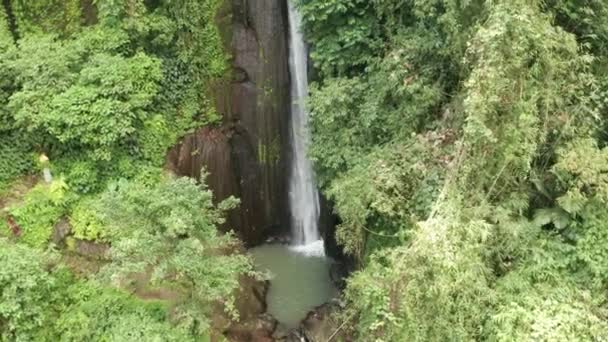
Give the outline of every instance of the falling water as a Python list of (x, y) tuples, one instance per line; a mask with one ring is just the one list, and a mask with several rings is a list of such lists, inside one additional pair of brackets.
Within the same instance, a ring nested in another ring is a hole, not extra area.
[(300, 30), (301, 22), (301, 17), (293, 3), (289, 0), (288, 4), (290, 29), (289, 50), (291, 81), (292, 114), (291, 127), (291, 138), (292, 156), (291, 171), (289, 183), (289, 197), (292, 220), (293, 241), (296, 248), (308, 253), (318, 254), (324, 250), (320, 239), (318, 227), (319, 215), (319, 196), (314, 179), (311, 163), (307, 156), (307, 147), (310, 139), (308, 129), (308, 112), (305, 107), (304, 101), (308, 93), (307, 48)]

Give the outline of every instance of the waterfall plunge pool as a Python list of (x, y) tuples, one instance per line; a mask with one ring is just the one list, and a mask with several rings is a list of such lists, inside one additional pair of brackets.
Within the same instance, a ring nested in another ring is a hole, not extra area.
[(332, 260), (324, 256), (322, 240), (306, 246), (290, 246), (279, 244), (268, 244), (251, 249), (250, 252), (259, 271), (268, 272), (271, 276), (269, 289), (266, 300), (268, 307), (268, 312), (287, 328), (291, 329), (298, 327), (300, 322), (306, 317), (307, 313), (316, 307), (328, 301), (338, 293), (330, 278), (329, 271)]
[(289, 201), (292, 217), (291, 224), (292, 240), (296, 246), (273, 244), (264, 245), (250, 250), (258, 270), (270, 273), (270, 286), (266, 299), (269, 313), (287, 328), (296, 328), (311, 310), (335, 296), (337, 292), (329, 276), (331, 260), (325, 257), (323, 242), (320, 238), (318, 223), (320, 214), (319, 195), (314, 179), (312, 164), (307, 155), (307, 149), (310, 139), (307, 127), (310, 114), (302, 104), (308, 95), (308, 52), (301, 30), (301, 17), (292, 0), (288, 0), (289, 36), (289, 68), (291, 77), (290, 92), (292, 101), (291, 114), (290, 146), (292, 154), (289, 179)]

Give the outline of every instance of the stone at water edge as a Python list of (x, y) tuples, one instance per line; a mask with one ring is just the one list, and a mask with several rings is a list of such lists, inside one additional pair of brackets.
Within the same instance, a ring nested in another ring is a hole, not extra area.
[(319, 306), (309, 313), (300, 326), (301, 331), (308, 341), (327, 341), (333, 336), (333, 341), (340, 341), (349, 342), (353, 341), (351, 337), (346, 334), (342, 328), (342, 322), (335, 319), (335, 315), (342, 310), (343, 304), (338, 300), (333, 300), (320, 306)]
[(233, 324), (224, 334), (229, 341), (240, 342), (272, 342), (276, 340), (272, 336), (276, 329), (278, 322), (270, 314), (262, 314), (248, 320)]
[(255, 279), (250, 276), (241, 276), (239, 280), (239, 287), (235, 295), (235, 308), (239, 313), (239, 317), (243, 320), (254, 318), (261, 314), (265, 313), (267, 309), (266, 297), (269, 287), (269, 282)]

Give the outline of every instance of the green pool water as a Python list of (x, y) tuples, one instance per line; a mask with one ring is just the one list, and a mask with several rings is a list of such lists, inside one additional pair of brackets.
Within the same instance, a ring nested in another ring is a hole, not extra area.
[(288, 328), (295, 328), (311, 309), (326, 302), (336, 295), (337, 291), (330, 280), (329, 273), (330, 260), (318, 253), (308, 253), (303, 249), (295, 250), (288, 246), (277, 244), (265, 245), (250, 250), (259, 271), (268, 271), (271, 275), (269, 292), (267, 296), (268, 312)]

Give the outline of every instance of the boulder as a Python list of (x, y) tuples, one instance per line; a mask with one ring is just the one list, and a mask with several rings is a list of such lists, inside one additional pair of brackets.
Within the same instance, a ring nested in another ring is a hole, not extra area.
[(90, 259), (99, 260), (108, 260), (109, 258), (110, 245), (105, 243), (99, 243), (90, 241), (74, 239), (74, 251), (78, 254), (82, 256)]
[(225, 336), (229, 341), (240, 342), (272, 342), (276, 340), (272, 337), (278, 323), (271, 315), (265, 314), (261, 314), (254, 318), (249, 319), (233, 325), (226, 331)]
[(348, 342), (353, 340), (343, 329), (344, 328), (343, 321), (338, 319), (337, 315), (343, 307), (339, 300), (333, 300), (316, 308), (308, 314), (306, 318), (301, 322), (300, 330), (306, 341), (313, 342), (325, 342), (330, 340)]
[(63, 217), (54, 227), (52, 237), (52, 242), (57, 246), (63, 247), (65, 245), (65, 241), (67, 237), (71, 232), (72, 228), (68, 219)]
[(269, 286), (269, 282), (258, 280), (250, 276), (242, 276), (240, 279), (240, 285), (235, 296), (235, 307), (239, 314), (240, 320), (248, 320), (266, 312), (267, 308), (266, 301), (266, 296)]

